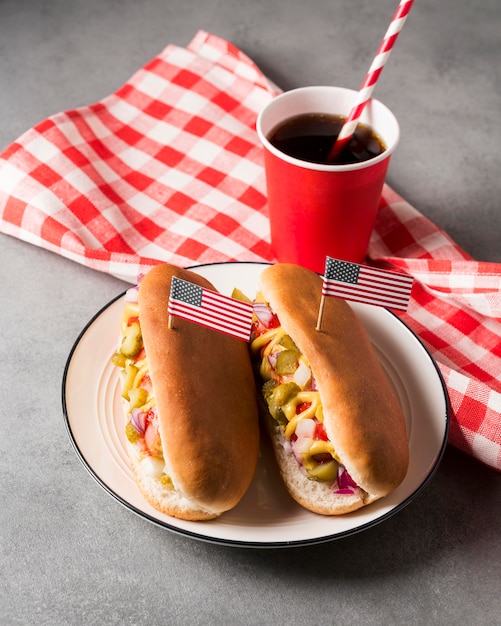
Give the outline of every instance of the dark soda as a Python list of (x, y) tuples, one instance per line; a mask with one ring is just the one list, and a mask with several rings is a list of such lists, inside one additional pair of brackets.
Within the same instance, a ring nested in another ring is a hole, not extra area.
[(339, 115), (312, 113), (310, 114), (303, 114), (289, 118), (275, 127), (268, 136), (269, 142), (282, 152), (294, 158), (313, 163), (339, 165), (363, 162), (373, 158), (384, 152), (386, 148), (383, 141), (371, 128), (359, 122), (352, 137), (341, 153), (333, 160), (328, 160), (329, 155), (343, 125), (346, 117)]

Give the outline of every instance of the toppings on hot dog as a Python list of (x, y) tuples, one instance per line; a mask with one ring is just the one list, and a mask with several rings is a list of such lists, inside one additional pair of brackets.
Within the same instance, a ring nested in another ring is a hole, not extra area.
[(308, 478), (333, 483), (337, 476), (339, 462), (332, 444), (328, 439), (323, 423), (323, 415), (321, 399), (308, 361), (282, 327), (277, 317), (265, 303), (255, 303), (256, 320), (253, 327), (251, 350), (254, 357), (259, 359), (259, 374), (264, 383), (262, 387), (262, 393), (271, 417), (277, 422), (285, 439), (285, 445), (294, 455), (299, 465)]
[(138, 297), (134, 302), (134, 290), (129, 291), (121, 324), (121, 345), (111, 360), (121, 369), (126, 420), (125, 433), (134, 476), (143, 495), (155, 508), (167, 514), (187, 520), (212, 519), (236, 505), (248, 488), (257, 465), (259, 436), (254, 380), (246, 342), (177, 318), (173, 328), (168, 327), (168, 304), (172, 275), (215, 291), (209, 282), (194, 273), (164, 263), (152, 269), (140, 282)]
[(298, 266), (279, 264), (268, 268), (261, 275), (261, 291), (254, 305), (256, 318), (252, 332), (251, 352), (257, 365), (266, 409), (267, 423), (282, 476), (291, 495), (301, 504), (312, 511), (324, 514), (339, 514), (355, 510), (389, 493), (404, 479), (408, 463), (408, 448), (404, 418), (398, 399), (379, 362), (364, 328), (346, 302), (331, 297), (325, 304), (322, 332), (315, 331), (316, 317), (321, 295), (322, 281), (316, 274)]

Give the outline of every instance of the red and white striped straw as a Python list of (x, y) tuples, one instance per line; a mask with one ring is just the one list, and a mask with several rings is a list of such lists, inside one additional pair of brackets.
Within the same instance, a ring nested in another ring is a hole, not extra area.
[(359, 119), (367, 103), (370, 99), (374, 88), (394, 46), (397, 38), (401, 30), (412, 7), (414, 0), (401, 0), (399, 5), (395, 13), (360, 89), (356, 103), (349, 114), (329, 155), (328, 161), (339, 155), (342, 150), (349, 141), (355, 131)]

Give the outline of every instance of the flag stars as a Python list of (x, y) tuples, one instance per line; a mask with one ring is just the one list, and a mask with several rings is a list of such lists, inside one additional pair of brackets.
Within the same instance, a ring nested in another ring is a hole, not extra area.
[(171, 286), (171, 298), (173, 298), (194, 306), (201, 307), (202, 305), (203, 289), (199, 286), (173, 276)]
[(346, 262), (327, 257), (326, 263), (325, 278), (327, 280), (335, 280), (348, 283), (355, 284), (357, 283), (360, 269), (359, 265), (354, 263)]

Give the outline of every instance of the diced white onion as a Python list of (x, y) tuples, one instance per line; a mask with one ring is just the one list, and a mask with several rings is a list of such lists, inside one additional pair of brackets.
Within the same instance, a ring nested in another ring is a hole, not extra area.
[(150, 456), (146, 456), (141, 463), (143, 469), (146, 474), (154, 478), (159, 478), (163, 473), (165, 464), (163, 460), (159, 458)]
[(128, 289), (125, 294), (124, 298), (125, 302), (129, 302), (136, 303), (138, 302), (138, 286), (136, 286)]
[(289, 440), (288, 440), (284, 438), (282, 443), (284, 451), (288, 454), (292, 454), (293, 452), (292, 446)]
[(294, 441), (292, 445), (295, 454), (299, 454), (300, 455), (304, 453), (308, 452), (312, 445), (313, 441), (311, 438), (305, 437), (301, 437)]
[(297, 425), (295, 433), (298, 438), (305, 438), (313, 439), (316, 427), (316, 422), (312, 419), (301, 419)]
[(301, 359), (297, 368), (294, 373), (293, 377), (293, 381), (298, 384), (303, 389), (311, 378), (311, 371), (309, 367), (304, 363)]

